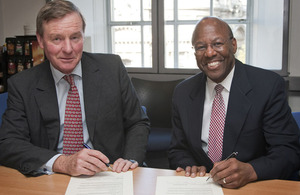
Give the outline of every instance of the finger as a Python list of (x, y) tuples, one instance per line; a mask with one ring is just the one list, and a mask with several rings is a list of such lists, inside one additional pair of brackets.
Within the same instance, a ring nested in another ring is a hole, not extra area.
[(123, 171), (123, 172), (127, 171), (130, 167), (132, 163), (133, 162), (131, 162), (128, 160), (123, 159), (119, 159), (118, 158), (117, 163), (115, 170), (118, 174), (119, 173)]
[(139, 163), (136, 161), (132, 162), (131, 160), (132, 163), (130, 167), (130, 169), (134, 169), (138, 167)]
[(222, 183), (220, 183), (223, 187), (228, 188), (237, 188), (238, 186), (238, 182), (233, 180), (232, 179), (230, 176), (222, 179)]
[(88, 171), (91, 172), (95, 173), (94, 174), (105, 170), (105, 168), (103, 169), (98, 166), (87, 161), (83, 162), (82, 163), (81, 167), (82, 167)]
[(222, 174), (220, 177), (220, 173), (226, 169), (230, 166), (230, 163), (228, 162), (229, 160), (225, 161), (222, 161), (214, 163), (214, 165), (210, 172), (211, 177), (214, 178), (214, 181), (217, 181), (221, 179), (227, 175), (224, 176)]
[(96, 172), (97, 168), (91, 168), (89, 167), (89, 163), (87, 162), (78, 155), (78, 153), (76, 153), (74, 154), (69, 156), (65, 156), (63, 163), (66, 167), (67, 169), (67, 173), (71, 175), (71, 176), (88, 175), (94, 175)]
[(198, 167), (196, 166), (192, 166), (191, 171), (191, 177), (193, 178), (197, 176), (198, 171)]
[(121, 171), (124, 172), (128, 171), (130, 168), (130, 167), (133, 163), (132, 162), (128, 160), (124, 160), (124, 165), (122, 169), (121, 167)]
[[(85, 165), (86, 168), (96, 172), (105, 171), (108, 169), (105, 163), (103, 162), (108, 158), (100, 152), (95, 150), (83, 150), (78, 153), (78, 158), (84, 161), (84, 162), (88, 162)], [(105, 156), (104, 158), (102, 157)]]
[(93, 156), (98, 159), (105, 163), (109, 163), (110, 162), (107, 156), (105, 155), (101, 152), (97, 150), (89, 149), (84, 149), (80, 151), (87, 153), (88, 155)]
[(116, 160), (113, 164), (113, 171), (116, 172), (118, 167), (119, 167), (120, 162), (121, 162), (125, 159), (120, 158)]
[(180, 172), (185, 170), (184, 169), (180, 167), (177, 167), (176, 172)]
[(214, 181), (217, 181), (222, 180), (221, 183), (223, 183), (223, 178), (229, 178), (230, 175), (231, 180), (231, 183), (234, 179), (233, 178), (233, 174), (237, 172), (238, 170), (238, 164), (239, 162), (235, 159), (230, 159), (226, 161), (225, 160), (222, 164), (221, 162), (216, 168), (215, 166), (215, 171), (218, 171), (213, 175)]
[(185, 176), (190, 176), (191, 174), (191, 167), (189, 166), (188, 165), (185, 169)]
[(200, 166), (199, 168), (198, 166), (199, 176), (203, 177), (201, 176), (205, 176), (206, 172), (206, 167), (204, 166)]

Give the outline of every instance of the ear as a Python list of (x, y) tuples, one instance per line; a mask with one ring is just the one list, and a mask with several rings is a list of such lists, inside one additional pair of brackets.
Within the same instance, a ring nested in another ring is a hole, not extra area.
[(237, 42), (235, 38), (233, 37), (231, 41), (232, 43), (233, 53), (235, 54), (237, 50)]
[(36, 35), (39, 45), (43, 50), (44, 48), (43, 41), (43, 37), (37, 33), (36, 34)]

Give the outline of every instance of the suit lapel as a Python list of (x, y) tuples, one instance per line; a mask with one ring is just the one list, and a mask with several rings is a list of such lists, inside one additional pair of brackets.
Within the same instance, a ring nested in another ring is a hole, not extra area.
[(97, 110), (98, 106), (101, 102), (101, 92), (103, 82), (102, 81), (104, 77), (104, 76), (99, 67), (94, 63), (102, 63), (100, 62), (95, 62), (84, 54), (83, 53), (82, 60), (82, 74), (84, 101), (87, 126), (89, 134), (90, 140), (93, 141), (96, 122), (97, 120)]
[(204, 74), (200, 74), (196, 85), (190, 95), (190, 100), (191, 100), (188, 105), (189, 106), (188, 111), (189, 124), (189, 128), (191, 132), (189, 133), (193, 139), (192, 140), (194, 145), (200, 145), (200, 149), (201, 147), (201, 138), (203, 115), (203, 106), (205, 98), (205, 86), (206, 80)]
[(39, 65), (41, 68), (38, 77), (38, 81), (36, 89), (36, 92), (34, 96), (41, 113), (42, 119), (41, 124), (42, 122), (45, 127), (47, 132), (49, 143), (49, 149), (56, 150), (59, 136), (60, 126), (60, 122), (59, 115), (57, 98), (55, 86), (53, 77), (51, 73), (50, 66), (49, 62), (48, 61)]
[(252, 88), (248, 80), (247, 74), (245, 69), (243, 65), (240, 61), (236, 60), (235, 70), (229, 96), (228, 108), (226, 116), (226, 121), (224, 130), (223, 147), (223, 154), (222, 159), (226, 158), (231, 153), (235, 150), (235, 146), (241, 132), (251, 106), (251, 102), (248, 99), (247, 94)]
[(192, 136), (190, 138), (195, 151), (196, 152), (198, 153), (197, 157), (202, 157), (205, 159), (198, 159), (198, 161), (203, 163), (202, 165), (206, 166), (209, 170), (210, 168), (211, 170), (212, 164), (210, 160), (202, 148), (201, 139), (202, 129), (203, 113), (205, 97), (206, 83), (206, 77), (202, 72), (201, 74), (200, 72), (198, 81), (190, 95), (190, 101), (188, 107), (189, 126), (188, 130), (190, 130), (191, 131), (187, 134)]

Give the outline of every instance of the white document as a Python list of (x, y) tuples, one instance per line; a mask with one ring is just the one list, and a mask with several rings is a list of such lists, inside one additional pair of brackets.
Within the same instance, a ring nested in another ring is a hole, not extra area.
[(66, 191), (65, 195), (121, 195), (133, 195), (133, 178), (132, 171), (123, 172), (119, 173), (107, 171), (108, 172), (100, 172), (93, 176), (85, 176), (71, 177), (68, 187)]
[(156, 188), (156, 195), (223, 195), (223, 193), (222, 189), (220, 185), (212, 181), (212, 179), (211, 179), (207, 181), (207, 177), (198, 177), (194, 178), (182, 176), (159, 176), (157, 177)]

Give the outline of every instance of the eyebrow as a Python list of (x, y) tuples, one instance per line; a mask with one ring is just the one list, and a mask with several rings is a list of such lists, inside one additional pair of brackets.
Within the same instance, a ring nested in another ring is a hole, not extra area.
[[(65, 35), (64, 34), (56, 33), (52, 33), (54, 34), (50, 34), (49, 37), (52, 38), (58, 36), (59, 36), (62, 37), (60, 36), (65, 37)], [(82, 33), (80, 32), (77, 32), (73, 33), (69, 36), (75, 36), (79, 35), (82, 36)]]
[[(218, 37), (214, 39), (210, 42), (215, 42), (219, 40), (225, 41), (224, 40), (224, 39), (220, 37)], [(198, 42), (195, 42), (194, 46), (195, 44), (195, 46), (201, 44), (207, 44), (207, 43), (200, 41), (196, 41)], [(229, 37), (230, 40), (232, 37)]]

